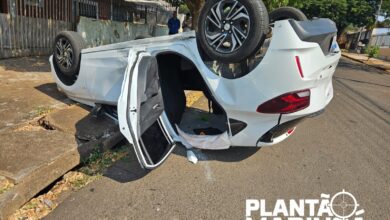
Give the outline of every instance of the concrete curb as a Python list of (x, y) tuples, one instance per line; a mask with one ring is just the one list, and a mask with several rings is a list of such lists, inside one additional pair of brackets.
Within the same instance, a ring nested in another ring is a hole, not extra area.
[[(8, 191), (0, 195), (0, 220), (6, 219), (18, 209), (41, 191), (61, 177), (69, 171), (77, 166), (81, 163), (82, 159), (87, 157), (97, 148), (102, 151), (107, 151), (119, 143), (125, 137), (120, 133), (118, 125), (112, 123), (107, 125), (107, 129), (97, 138), (84, 143), (78, 140), (77, 139), (77, 135), (69, 132), (59, 130), (55, 131), (43, 131), (46, 132), (57, 132), (66, 136), (70, 136), (75, 138), (69, 144), (74, 146), (59, 155), (57, 155), (46, 162), (34, 168), (15, 182), (15, 186)], [(94, 123), (90, 126), (94, 127)], [(46, 144), (43, 141), (42, 144)]]
[(381, 66), (368, 64), (362, 60), (358, 59), (355, 58), (344, 53), (342, 53), (342, 56), (357, 62), (373, 67), (386, 72), (386, 73), (390, 74), (390, 70), (387, 69)]

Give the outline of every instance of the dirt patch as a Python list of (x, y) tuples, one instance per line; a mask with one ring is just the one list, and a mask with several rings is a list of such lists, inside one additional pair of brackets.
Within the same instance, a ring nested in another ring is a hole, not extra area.
[(24, 206), (11, 216), (8, 218), (12, 220), (25, 219), (41, 219), (47, 215), (58, 206), (58, 201), (61, 197), (62, 194), (68, 191), (76, 191), (86, 185), (95, 180), (99, 178), (99, 176), (90, 176), (80, 172), (69, 172), (64, 176), (62, 180), (56, 183), (53, 188), (46, 193), (35, 198), (34, 198), (24, 205)]
[(203, 92), (199, 91), (189, 91), (187, 92), (186, 93), (186, 106), (189, 107), (190, 107), (202, 97), (204, 96)]
[(48, 72), (50, 71), (49, 58), (48, 56), (38, 56), (34, 57), (29, 57), (15, 58), (5, 59), (0, 61), (0, 70), (8, 71), (23, 72)]
[(17, 132), (28, 131), (40, 131), (45, 130), (44, 128), (38, 125), (27, 123), (29, 124), (23, 125), (14, 129), (13, 131)]

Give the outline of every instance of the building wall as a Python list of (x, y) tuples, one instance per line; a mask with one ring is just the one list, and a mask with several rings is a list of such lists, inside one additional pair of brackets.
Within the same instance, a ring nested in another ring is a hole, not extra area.
[(168, 28), (165, 26), (145, 24), (136, 24), (128, 22), (120, 22), (105, 20), (98, 20), (84, 17), (80, 17), (79, 23), (77, 27), (77, 31), (84, 39), (89, 47), (93, 47), (115, 43), (133, 40), (138, 37), (151, 37), (168, 35)]

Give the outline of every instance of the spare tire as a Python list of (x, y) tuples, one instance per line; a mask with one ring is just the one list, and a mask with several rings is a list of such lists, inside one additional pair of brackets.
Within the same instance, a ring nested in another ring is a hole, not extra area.
[(307, 18), (305, 14), (300, 10), (296, 8), (292, 7), (283, 7), (276, 9), (269, 14), (270, 23), (274, 23), (276, 21), (288, 19), (293, 19), (299, 21), (303, 21), (307, 20)]
[(256, 51), (263, 42), (268, 31), (268, 24), (269, 20), (267, 10), (264, 4), (261, 0), (207, 0), (204, 6), (199, 17), (197, 37), (199, 43), (202, 47), (205, 53), (211, 58), (218, 61), (228, 63), (238, 63), (246, 59), (256, 53)]
[(56, 37), (54, 42), (53, 51), (53, 64), (55, 68), (58, 77), (64, 84), (69, 86), (74, 84), (77, 79), (79, 73), (81, 57), (81, 50), (85, 48), (86, 46), (84, 39), (76, 32), (69, 31), (65, 31), (59, 33)]

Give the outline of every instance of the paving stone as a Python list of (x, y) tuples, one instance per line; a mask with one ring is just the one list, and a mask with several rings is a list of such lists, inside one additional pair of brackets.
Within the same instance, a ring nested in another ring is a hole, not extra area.
[(109, 118), (104, 116), (97, 118), (93, 117), (90, 113), (90, 109), (87, 107), (78, 105), (74, 105), (70, 107), (53, 112), (49, 114), (43, 119), (45, 123), (57, 130), (65, 132), (74, 135), (78, 138), (85, 141), (97, 140), (104, 135), (106, 131), (114, 127), (119, 127), (113, 120)]

